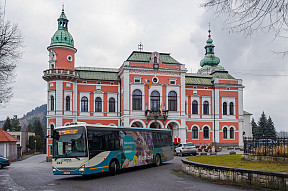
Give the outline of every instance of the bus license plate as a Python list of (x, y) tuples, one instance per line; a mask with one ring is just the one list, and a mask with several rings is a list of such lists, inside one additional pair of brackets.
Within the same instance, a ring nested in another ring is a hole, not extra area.
[(71, 173), (69, 172), (63, 172), (63, 174), (67, 175)]

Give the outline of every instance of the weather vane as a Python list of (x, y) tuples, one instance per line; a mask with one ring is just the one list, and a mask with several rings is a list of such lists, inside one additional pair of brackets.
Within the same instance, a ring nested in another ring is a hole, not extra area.
[(143, 45), (140, 41), (140, 44), (138, 44), (138, 50), (141, 52), (143, 49)]

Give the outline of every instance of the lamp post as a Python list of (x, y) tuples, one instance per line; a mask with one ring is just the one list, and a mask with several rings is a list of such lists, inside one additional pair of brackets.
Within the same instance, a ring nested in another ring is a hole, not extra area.
[(35, 146), (35, 155), (36, 153), (36, 139), (34, 140)]

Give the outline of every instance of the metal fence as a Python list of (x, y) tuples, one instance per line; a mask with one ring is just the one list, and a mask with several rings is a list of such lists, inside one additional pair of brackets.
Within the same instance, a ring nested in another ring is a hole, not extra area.
[(268, 138), (262, 139), (244, 138), (244, 154), (255, 155), (264, 156), (283, 157), (288, 157), (288, 138), (286, 137), (284, 138), (274, 138), (272, 139)]

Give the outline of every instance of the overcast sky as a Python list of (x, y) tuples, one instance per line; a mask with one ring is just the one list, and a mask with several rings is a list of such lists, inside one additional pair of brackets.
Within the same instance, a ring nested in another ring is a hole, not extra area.
[[(80, 1), (76, 0), (25, 0), (6, 1), (5, 18), (18, 25), (25, 38), (23, 58), (18, 62), (16, 82), (14, 84), (14, 96), (5, 108), (0, 108), (0, 120), (5, 120), (7, 116), (17, 115), (21, 117), (29, 111), (36, 107), (46, 103), (46, 81), (42, 80), (43, 71), (48, 69), (48, 53), (47, 48), (50, 43), (50, 39), (57, 29), (57, 20), (61, 13), (62, 6), (64, 2), (66, 15), (69, 20), (68, 28), (74, 39), (75, 47), (78, 51), (76, 55), (76, 66), (110, 67), (117, 68), (128, 58), (132, 51), (137, 50), (137, 46), (141, 41), (144, 46), (144, 51), (154, 51), (170, 53), (173, 58), (186, 65), (189, 72), (196, 73), (200, 66), (200, 61), (204, 56), (204, 48), (208, 34), (208, 24), (211, 23), (212, 37), (215, 46), (215, 53), (221, 60), (220, 64), (237, 79), (243, 79), (244, 88), (244, 110), (252, 113), (257, 122), (263, 110), (267, 116), (271, 116), (277, 130), (287, 131), (288, 117), (288, 111), (286, 107), (286, 100), (288, 96), (288, 70), (287, 59), (270, 52), (285, 50), (287, 42), (281, 40), (272, 41), (273, 35), (261, 32), (249, 38), (245, 38), (238, 34), (230, 34), (223, 29), (223, 18), (217, 17), (211, 12), (199, 6), (205, 0), (111, 0), (107, 1), (93, 0)], [(1, 0), (1, 7), (4, 7), (5, 0)]]

